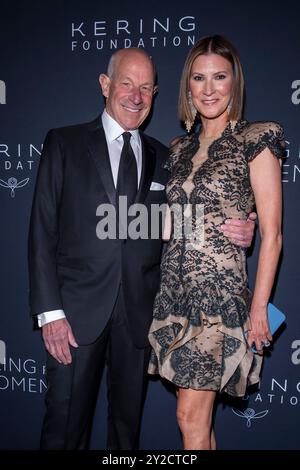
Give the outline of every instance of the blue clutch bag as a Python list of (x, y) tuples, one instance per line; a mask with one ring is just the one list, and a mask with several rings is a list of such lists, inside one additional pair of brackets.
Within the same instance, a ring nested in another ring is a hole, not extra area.
[(271, 334), (273, 335), (286, 319), (286, 316), (277, 308), (272, 304), (270, 302), (268, 305), (268, 318)]
[[(273, 337), (273, 335), (278, 329), (282, 324), (285, 321), (286, 317), (280, 310), (273, 305), (273, 304), (269, 303), (268, 306), (268, 319), (271, 333)], [(257, 351), (255, 345), (252, 346), (252, 351), (256, 353)], [(245, 335), (247, 339), (247, 331)]]

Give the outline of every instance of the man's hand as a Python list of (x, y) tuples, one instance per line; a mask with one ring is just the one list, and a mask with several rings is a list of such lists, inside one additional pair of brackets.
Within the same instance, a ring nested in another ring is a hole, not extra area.
[(56, 320), (48, 323), (42, 327), (42, 334), (46, 349), (59, 363), (70, 364), (72, 361), (69, 344), (77, 348), (79, 344), (77, 344), (70, 325), (66, 319), (67, 318)]
[(251, 246), (253, 239), (254, 234), (255, 222), (257, 215), (255, 212), (249, 213), (248, 220), (227, 219), (221, 227), (222, 232), (223, 231), (224, 235), (228, 237), (234, 244), (247, 248)]

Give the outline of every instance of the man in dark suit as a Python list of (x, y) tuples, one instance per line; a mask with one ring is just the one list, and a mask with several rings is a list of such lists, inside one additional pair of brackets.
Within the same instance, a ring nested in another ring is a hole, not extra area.
[[(151, 206), (165, 203), (165, 187), (168, 175), (162, 166), (167, 156), (167, 147), (137, 130), (150, 112), (155, 89), (155, 71), (152, 61), (144, 51), (136, 49), (124, 49), (115, 53), (110, 60), (107, 74), (100, 74), (101, 91), (106, 98), (106, 107), (101, 117), (90, 123), (51, 130), (46, 138), (38, 174), (31, 218), (29, 244), (30, 297), (32, 314), (38, 316), (47, 353), (47, 378), (46, 413), (43, 426), (41, 444), (41, 449), (87, 449), (95, 406), (103, 368), (107, 363), (108, 415), (108, 434), (107, 445), (109, 449), (137, 449), (140, 422), (146, 387), (146, 377), (149, 353), (147, 334), (152, 317), (152, 306), (159, 282), (159, 267), (162, 248), (160, 227), (158, 237), (103, 237), (99, 233), (99, 206), (108, 204), (120, 215), (118, 203), (120, 195), (128, 200), (128, 206), (133, 202), (143, 204), (150, 214)], [(238, 223), (227, 231), (239, 244), (250, 245), (254, 225)], [(125, 226), (122, 220), (116, 226), (116, 233)]]

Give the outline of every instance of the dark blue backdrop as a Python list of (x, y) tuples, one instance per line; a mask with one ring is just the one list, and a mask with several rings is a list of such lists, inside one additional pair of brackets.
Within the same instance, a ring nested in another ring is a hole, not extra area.
[[(145, 47), (155, 60), (159, 75), (159, 91), (147, 132), (166, 144), (175, 136), (182, 133), (176, 114), (179, 79), (185, 56), (195, 40), (205, 34), (220, 33), (232, 40), (239, 49), (246, 77), (247, 96), (246, 117), (250, 120), (277, 120), (284, 125), (288, 150), (283, 172), (284, 202), (284, 249), (273, 301), (287, 316), (287, 325), (276, 340), (265, 361), (260, 391), (255, 389), (245, 400), (219, 402), (215, 418), (216, 432), (220, 449), (299, 449), (300, 387), (299, 253), (298, 244), (300, 233), (299, 223), (300, 145), (299, 129), (300, 93), (300, 43), (298, 2), (287, 0), (276, 5), (272, 2), (255, 0), (242, 7), (240, 2), (216, 0), (212, 2), (177, 2), (173, 0), (142, 2), (133, 0), (129, 3), (117, 0), (112, 3), (96, 1), (0, 1), (0, 129), (1, 277), (0, 356), (6, 348), (6, 364), (0, 364), (0, 416), (1, 434), (0, 449), (34, 449), (38, 447), (39, 435), (44, 408), (44, 353), (39, 331), (33, 331), (29, 315), (26, 246), (28, 223), (35, 178), (43, 140), (49, 128), (92, 120), (104, 106), (97, 81), (99, 73), (105, 71), (108, 60), (115, 47), (134, 46)], [(167, 387), (158, 380), (150, 380), (141, 434), (142, 449), (179, 449), (180, 441), (175, 420), (175, 399)], [(105, 385), (100, 391), (92, 441), (92, 448), (105, 448)], [(253, 284), (258, 244), (258, 239), (249, 260), (250, 283)]]

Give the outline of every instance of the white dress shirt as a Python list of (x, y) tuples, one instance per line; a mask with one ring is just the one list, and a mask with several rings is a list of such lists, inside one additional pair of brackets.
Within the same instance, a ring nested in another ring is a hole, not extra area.
[[(123, 139), (122, 135), (125, 131), (104, 109), (102, 116), (102, 123), (106, 138), (108, 149), (112, 173), (115, 187), (117, 186), (117, 179), (121, 153), (123, 145)], [(132, 130), (130, 132), (132, 136), (130, 143), (136, 158), (138, 178), (138, 188), (139, 186), (142, 169), (142, 148), (140, 136), (138, 130)]]
[[(104, 109), (102, 116), (102, 123), (106, 138), (107, 143), (112, 174), (115, 187), (117, 186), (118, 171), (119, 167), (121, 153), (123, 145), (123, 139), (122, 135), (125, 131)], [(142, 170), (142, 145), (140, 135), (138, 130), (131, 130), (130, 132), (132, 136), (130, 143), (134, 153), (137, 162), (138, 186), (139, 188)], [(38, 321), (38, 325), (41, 327), (50, 322), (67, 317), (62, 309), (57, 310), (53, 310), (41, 313), (37, 315)]]

